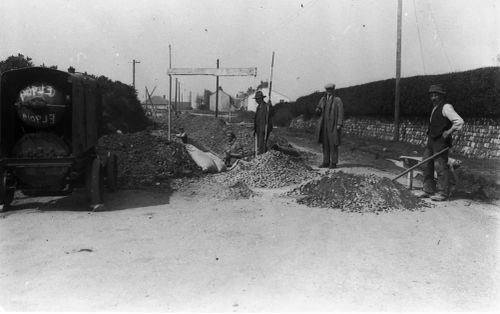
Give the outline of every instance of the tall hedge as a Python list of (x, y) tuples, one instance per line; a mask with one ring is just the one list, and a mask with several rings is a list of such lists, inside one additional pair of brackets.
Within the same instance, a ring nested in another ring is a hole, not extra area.
[[(417, 76), (400, 79), (400, 113), (402, 117), (428, 116), (431, 106), (428, 93), (428, 89), (431, 84), (442, 84), (447, 90), (446, 100), (452, 104), (458, 113), (463, 117), (479, 117), (500, 118), (500, 67), (488, 67), (468, 71), (435, 75)], [(337, 94), (342, 98), (347, 116), (363, 116), (394, 117), (395, 89), (395, 79), (389, 79), (350, 87), (337, 89)], [(323, 93), (317, 92), (312, 94), (298, 98), (295, 103), (290, 103), (290, 111), (294, 117), (302, 114), (307, 117), (312, 115), (317, 104)]]
[(136, 91), (132, 86), (123, 83), (119, 81), (113, 81), (104, 76), (99, 76), (98, 81), (103, 91), (103, 109), (104, 131), (105, 133), (112, 132), (119, 129), (124, 132), (136, 132), (144, 129), (152, 123), (146, 116), (138, 99)]

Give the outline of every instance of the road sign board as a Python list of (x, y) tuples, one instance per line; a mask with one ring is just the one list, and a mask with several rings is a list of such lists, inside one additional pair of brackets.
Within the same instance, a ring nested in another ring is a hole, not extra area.
[(222, 76), (257, 76), (257, 68), (170, 68), (166, 71), (168, 75), (201, 75)]

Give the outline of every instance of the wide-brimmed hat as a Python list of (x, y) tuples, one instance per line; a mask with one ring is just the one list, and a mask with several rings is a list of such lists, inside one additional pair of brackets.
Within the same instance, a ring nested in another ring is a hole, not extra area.
[(254, 98), (255, 99), (265, 98), (266, 97), (263, 93), (262, 91), (257, 91)]
[(325, 90), (330, 89), (335, 89), (335, 84), (331, 83), (329, 83), (325, 85)]
[(447, 93), (441, 84), (434, 84), (436, 85), (431, 85), (429, 89), (429, 93), (438, 93), (444, 95)]

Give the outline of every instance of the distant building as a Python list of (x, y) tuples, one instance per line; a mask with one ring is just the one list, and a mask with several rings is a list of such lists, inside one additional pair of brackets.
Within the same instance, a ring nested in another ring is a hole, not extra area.
[(168, 100), (164, 98), (166, 97), (156, 96), (152, 96), (151, 101), (147, 100), (146, 102), (142, 103), (142, 106), (147, 116), (155, 116), (157, 117), (162, 116), (167, 113), (168, 104)]
[[(145, 115), (159, 117), (168, 115), (168, 101), (165, 96), (152, 96), (150, 101), (143, 102), (142, 105), (146, 113)], [(181, 111), (188, 110), (192, 110), (191, 103), (189, 102), (177, 102), (177, 110)], [(172, 101), (173, 106), (172, 110), (175, 110), (175, 105), (176, 105), (174, 101)]]
[[(218, 111), (221, 112), (225, 112), (234, 111), (235, 100), (232, 96), (225, 92), (219, 86), (219, 90), (218, 97), (219, 95), (218, 106)], [(216, 92), (213, 92), (210, 96), (209, 104), (209, 108), (212, 112), (216, 110)]]
[[(256, 91), (254, 91), (254, 92), (250, 94), (245, 98), (242, 100), (241, 105), (245, 110), (250, 111), (254, 111), (255, 113), (258, 104), (257, 103), (254, 98), (255, 96)], [(273, 105), (274, 105), (278, 103), (290, 102), (290, 98), (274, 90), (272, 90), (271, 99)], [(258, 89), (262, 91), (265, 96), (266, 96), (265, 101), (269, 101), (268, 96), (269, 98), (269, 88), (265, 87), (267, 88)]]

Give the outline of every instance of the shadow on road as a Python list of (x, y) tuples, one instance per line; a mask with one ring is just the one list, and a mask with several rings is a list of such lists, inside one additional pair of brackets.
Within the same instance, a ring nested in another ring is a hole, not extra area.
[[(16, 196), (13, 202), (6, 211), (1, 215), (6, 216), (12, 215), (17, 212), (24, 212), (32, 210), (40, 212), (63, 211), (70, 211), (89, 212), (93, 211), (89, 204), (87, 197), (84, 190), (75, 190), (72, 195), (64, 196), (55, 196), (31, 197), (20, 194)], [(148, 190), (120, 190), (113, 193), (105, 193), (104, 198), (104, 206), (100, 207), (97, 211), (113, 211), (170, 204), (171, 190), (150, 189)]]

